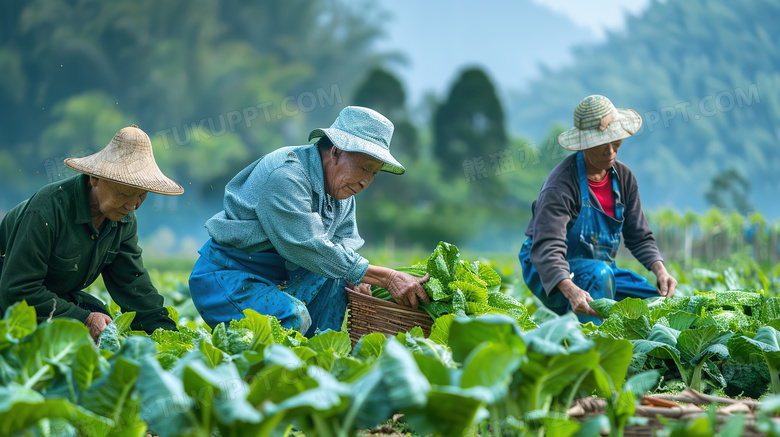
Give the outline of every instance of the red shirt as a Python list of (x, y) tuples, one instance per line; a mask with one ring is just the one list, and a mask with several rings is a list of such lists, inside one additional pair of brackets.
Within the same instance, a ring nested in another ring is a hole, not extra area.
[(613, 195), (611, 178), (612, 178), (611, 172), (607, 172), (607, 176), (600, 182), (595, 182), (589, 179), (588, 180), (589, 186), (595, 195), (604, 212), (614, 218), (615, 216), (614, 212), (615, 204), (614, 195)]

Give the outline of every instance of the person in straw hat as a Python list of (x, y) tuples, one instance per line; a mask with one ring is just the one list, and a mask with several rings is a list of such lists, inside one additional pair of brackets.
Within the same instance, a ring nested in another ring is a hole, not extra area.
[(149, 191), (169, 195), (183, 194), (182, 187), (162, 174), (155, 162), (149, 137), (136, 125), (119, 130), (105, 148), (90, 156), (66, 159), (64, 164), (82, 174), (43, 187), (32, 196), (9, 211), (0, 224), (0, 312), (23, 300), (36, 309), (39, 322), (55, 317), (67, 317), (79, 320), (89, 327), (90, 333), (95, 341), (111, 319), (101, 300), (83, 291), (101, 275), (111, 297), (124, 312), (136, 311), (131, 329), (151, 332), (158, 328), (175, 330), (176, 326), (163, 307), (163, 298), (154, 287), (144, 266), (138, 244), (136, 211), (145, 200)]
[[(526, 231), (527, 238), (519, 253), (524, 279), (531, 291), (550, 309), (560, 315), (572, 309), (583, 323), (590, 321), (601, 324), (595, 312), (587, 303), (594, 299), (605, 298), (619, 300), (629, 297), (673, 296), (677, 282), (667, 271), (641, 207), (636, 179), (628, 167), (615, 159), (624, 140), (638, 131), (642, 123), (641, 117), (633, 110), (617, 108), (605, 96), (593, 95), (582, 100), (574, 111), (574, 127), (558, 136), (559, 144), (565, 149), (577, 152), (562, 161), (549, 175), (532, 207), (533, 216)], [(642, 277), (632, 271), (616, 268), (615, 257), (622, 235), (625, 245), (642, 264), (657, 276), (657, 288), (653, 287)]]
[(398, 303), (413, 307), (420, 301), (430, 302), (422, 285), (429, 277), (419, 278), (387, 268), (372, 265), (356, 251), (365, 243), (358, 233), (355, 212), (355, 195), (368, 187), (380, 171), (401, 175), (405, 168), (391, 155), (389, 147), (394, 127), (389, 120), (374, 110), (350, 106), (342, 110), (330, 128), (312, 130), (308, 140), (318, 139), (316, 144), (284, 147), (265, 155), (238, 173), (226, 186), (222, 210), (204, 224), (211, 237), (202, 248), (189, 280), (193, 302), (206, 322), (211, 326), (243, 317), (243, 311), (247, 309), (274, 316), (286, 327), (295, 329), (307, 336), (326, 329), (339, 330), (344, 319), (347, 298), (345, 288), (369, 294), (370, 284), (387, 288)]

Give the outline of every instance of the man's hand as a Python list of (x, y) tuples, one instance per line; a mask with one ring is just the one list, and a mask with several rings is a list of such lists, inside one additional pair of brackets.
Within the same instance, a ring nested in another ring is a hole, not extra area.
[(352, 291), (364, 294), (370, 296), (372, 295), (370, 287), (372, 285), (365, 283), (361, 283), (357, 285), (353, 284), (349, 281), (345, 281), (347, 286), (343, 288), (348, 291)]
[(421, 285), (429, 280), (429, 274), (426, 274), (424, 277), (420, 278), (401, 272), (393, 270), (389, 277), (388, 283), (386, 288), (391, 294), (396, 303), (416, 309), (419, 302), (429, 303), (430, 299), (426, 291)]
[(598, 316), (598, 313), (587, 304), (593, 300), (590, 294), (580, 288), (569, 279), (565, 279), (558, 284), (558, 287), (562, 294), (569, 300), (572, 311), (577, 314), (584, 315)]
[(674, 294), (678, 284), (675, 278), (670, 275), (661, 261), (657, 261), (651, 265), (651, 269), (657, 277), (657, 288), (660, 295), (664, 297), (671, 298)]
[(97, 343), (99, 340), (101, 333), (112, 320), (108, 315), (98, 312), (91, 312), (87, 318), (84, 323), (89, 329), (90, 334), (92, 337), (94, 342)]
[(379, 286), (388, 290), (396, 303), (416, 309), (419, 302), (429, 303), (430, 299), (426, 291), (421, 285), (429, 280), (428, 274), (421, 278), (417, 277), (385, 267), (369, 265), (367, 270), (362, 279), (363, 283)]

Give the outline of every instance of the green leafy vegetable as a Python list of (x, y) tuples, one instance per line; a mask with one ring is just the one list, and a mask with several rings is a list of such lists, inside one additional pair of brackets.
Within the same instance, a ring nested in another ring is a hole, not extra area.
[[(430, 304), (420, 304), (420, 308), (424, 310), (435, 320), (446, 314), (463, 315), (504, 314), (514, 318), (524, 330), (536, 329), (537, 325), (531, 319), (525, 306), (510, 296), (499, 291), (501, 286), (501, 276), (487, 264), (479, 261), (469, 262), (460, 259), (460, 253), (457, 247), (445, 242), (440, 242), (426, 262), (416, 266), (398, 268), (397, 270), (419, 277), (429, 274), (429, 281), (422, 285), (431, 299)], [(391, 301), (392, 297), (386, 289), (373, 286), (372, 294), (376, 297)]]
[(743, 357), (746, 361), (752, 355), (758, 355), (763, 357), (768, 365), (773, 392), (780, 395), (780, 331), (770, 326), (766, 326), (759, 329), (754, 338), (743, 335), (731, 337), (728, 343), (728, 348), (732, 356)]
[(615, 305), (616, 301), (611, 299), (603, 298), (599, 299), (593, 300), (588, 303), (590, 307), (594, 309), (598, 314), (601, 319), (606, 319), (609, 317), (611, 308)]
[(101, 333), (99, 340), (98, 345), (101, 350), (107, 350), (113, 352), (118, 352), (120, 348), (120, 344), (118, 336), (118, 329), (116, 324), (112, 322), (107, 325), (105, 329)]

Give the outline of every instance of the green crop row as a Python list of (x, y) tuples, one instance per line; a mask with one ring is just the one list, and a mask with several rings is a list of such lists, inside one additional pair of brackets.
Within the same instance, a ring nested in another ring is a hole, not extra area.
[[(495, 272), (486, 263), (461, 261), (456, 247), (441, 243), (417, 274), (430, 273), (440, 284), (427, 287), (434, 301), (453, 309), (439, 312), (428, 339), (419, 328), (393, 336), (376, 333), (364, 336), (353, 348), (348, 333), (329, 331), (308, 339), (295, 331), (282, 327), (276, 319), (247, 310), (244, 318), (211, 329), (167, 306), (179, 332), (158, 330), (150, 335), (129, 330), (134, 313), (123, 313), (111, 302), (107, 308), (114, 319), (95, 346), (84, 324), (62, 318), (37, 325), (35, 310), (23, 302), (7, 310), (0, 324), (0, 436), (142, 436), (149, 431), (161, 436), (287, 436), (293, 427), (309, 436), (352, 436), (399, 415), (419, 435), (450, 436), (596, 436), (605, 431), (620, 437), (626, 428), (643, 424), (634, 414), (639, 397), (647, 391), (665, 390), (676, 383), (702, 389), (736, 389), (734, 396), (756, 390), (755, 396), (778, 391), (780, 298), (759, 290), (691, 291), (675, 298), (592, 302), (604, 320), (602, 326), (582, 325), (571, 315), (560, 317), (538, 309), (531, 317), (523, 304), (512, 299), (500, 300), (490, 294), (504, 294)], [(603, 397), (606, 408), (581, 423), (565, 414), (576, 398)], [(780, 396), (766, 396), (758, 420), (758, 431), (780, 436), (780, 424), (771, 417), (780, 411)], [(669, 425), (668, 435), (684, 435), (690, 426), (718, 427), (711, 416)], [(173, 275), (166, 281), (186, 304), (186, 288)], [(486, 298), (481, 315), (467, 314)], [(737, 416), (732, 422), (734, 429), (744, 425)]]

